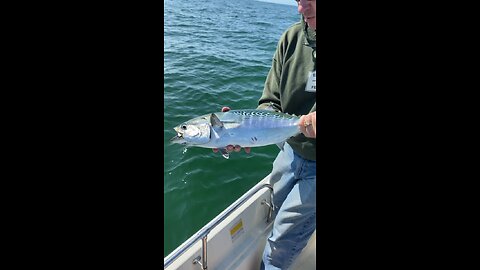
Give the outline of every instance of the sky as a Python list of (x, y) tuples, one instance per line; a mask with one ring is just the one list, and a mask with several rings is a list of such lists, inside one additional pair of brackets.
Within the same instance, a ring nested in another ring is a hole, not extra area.
[(296, 6), (297, 4), (295, 0), (258, 0), (256, 1), (268, 2), (280, 4), (284, 4), (289, 5)]

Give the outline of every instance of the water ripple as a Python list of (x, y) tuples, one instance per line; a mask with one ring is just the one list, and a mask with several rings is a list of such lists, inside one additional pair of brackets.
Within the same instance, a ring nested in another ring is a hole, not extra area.
[(194, 117), (220, 110), (222, 106), (229, 106), (234, 109), (255, 108), (263, 90), (265, 78), (269, 71), (277, 41), (286, 28), (299, 20), (296, 7), (246, 0), (231, 1), (227, 0), (196, 0), (182, 1), (166, 0), (164, 4), (164, 141), (164, 236), (164, 256), (189, 237), (271, 171), (273, 161), (279, 150), (276, 146), (252, 148), (252, 153), (232, 153), (228, 160), (209, 149), (195, 147), (189, 148), (185, 152), (183, 146), (170, 143), (169, 139), (177, 134), (172, 128)]

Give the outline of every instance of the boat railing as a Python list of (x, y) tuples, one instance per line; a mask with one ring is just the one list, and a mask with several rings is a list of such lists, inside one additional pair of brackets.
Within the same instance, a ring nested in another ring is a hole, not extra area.
[(273, 209), (273, 189), (272, 185), (268, 184), (263, 184), (258, 186), (251, 189), (246, 193), (239, 199), (206, 225), (192, 237), (180, 247), (167, 256), (164, 260), (164, 270), (174, 261), (194, 244), (198, 242), (202, 238), (202, 256), (198, 256), (193, 260), (192, 264), (199, 264), (203, 270), (207, 269), (207, 237), (210, 232), (219, 224), (224, 220), (234, 211), (244, 203), (256, 193), (264, 188), (268, 188), (270, 191), (270, 203), (263, 199), (262, 204), (268, 206), (267, 223), (270, 223), (272, 217)]

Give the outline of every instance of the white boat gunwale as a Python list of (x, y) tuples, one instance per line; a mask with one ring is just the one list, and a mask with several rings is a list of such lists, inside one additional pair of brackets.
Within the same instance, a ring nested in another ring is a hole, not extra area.
[(202, 260), (201, 264), (203, 269), (207, 269), (207, 242), (206, 240), (209, 233), (218, 225), (223, 221), (232, 213), (245, 203), (249, 199), (259, 191), (267, 187), (270, 191), (270, 202), (262, 202), (269, 208), (268, 213), (267, 220), (267, 224), (271, 222), (271, 218), (273, 211), (273, 189), (272, 185), (265, 183), (262, 179), (257, 185), (253, 187), (223, 211), (196, 233), (188, 239), (168, 255), (164, 259), (164, 270), (186, 251), (196, 243), (202, 240), (202, 256), (200, 256)]

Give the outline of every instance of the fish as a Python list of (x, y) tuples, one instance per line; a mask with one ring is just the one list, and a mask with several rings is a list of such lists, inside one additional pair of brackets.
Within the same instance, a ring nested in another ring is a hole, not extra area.
[(300, 129), (298, 125), (300, 116), (270, 110), (250, 109), (245, 109), (241, 110), (232, 110), (225, 112), (215, 112), (196, 117), (173, 128), (178, 134), (169, 140), (173, 143), (189, 146), (207, 148), (218, 148), (224, 158), (229, 159), (229, 154), (225, 148), (229, 145), (238, 145), (242, 147), (258, 147), (277, 144), (282, 151), (286, 140), (301, 133)]

